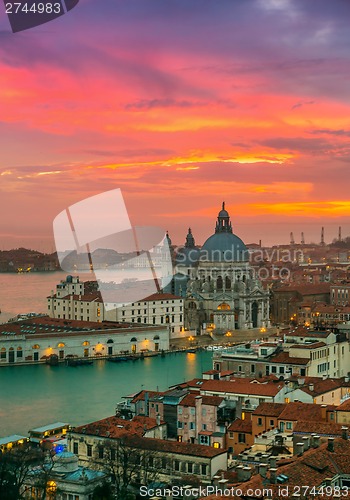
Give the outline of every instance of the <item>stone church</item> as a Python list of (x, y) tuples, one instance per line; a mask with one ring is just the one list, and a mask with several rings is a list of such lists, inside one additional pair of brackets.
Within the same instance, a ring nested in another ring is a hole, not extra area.
[(222, 208), (218, 215), (214, 234), (209, 237), (200, 249), (196, 247), (194, 238), (190, 228), (187, 236), (185, 246), (179, 249), (176, 257), (177, 277), (182, 283), (186, 282), (186, 291), (185, 312), (185, 328), (196, 329), (198, 333), (203, 329), (210, 328), (217, 334), (230, 335), (234, 330), (269, 327), (269, 292), (263, 288), (261, 281), (255, 278), (254, 271), (249, 262), (249, 251), (241, 239), (233, 233), (230, 217), (223, 202)]

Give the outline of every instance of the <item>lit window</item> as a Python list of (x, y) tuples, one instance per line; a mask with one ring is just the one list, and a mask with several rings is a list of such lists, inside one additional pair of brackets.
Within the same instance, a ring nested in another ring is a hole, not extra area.
[(63, 342), (59, 342), (61, 343), (58, 343), (58, 347), (61, 348), (61, 347), (65, 347), (65, 344)]
[(214, 442), (213, 445), (213, 447), (218, 449), (219, 448), (221, 447), (219, 442)]

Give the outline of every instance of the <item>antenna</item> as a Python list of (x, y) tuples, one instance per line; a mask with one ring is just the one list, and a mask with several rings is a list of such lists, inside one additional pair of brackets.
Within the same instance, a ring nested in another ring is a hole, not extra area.
[(304, 245), (305, 243), (304, 232), (301, 232), (301, 244)]
[(341, 226), (339, 226), (338, 239), (338, 241), (342, 241), (342, 230)]
[(324, 238), (324, 227), (322, 227), (321, 232), (321, 243), (319, 243), (323, 246), (325, 245)]
[(295, 243), (293, 232), (291, 232), (290, 235), (290, 245), (294, 245)]

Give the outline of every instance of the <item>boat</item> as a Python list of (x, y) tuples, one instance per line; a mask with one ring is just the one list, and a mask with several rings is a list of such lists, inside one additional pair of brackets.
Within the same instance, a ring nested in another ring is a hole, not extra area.
[(70, 366), (76, 367), (79, 366), (92, 365), (93, 363), (93, 361), (89, 359), (84, 359), (68, 358), (66, 361), (67, 365)]
[(125, 361), (134, 360), (135, 358), (136, 357), (129, 355), (131, 356), (112, 356), (108, 358), (108, 361), (113, 362), (121, 362)]
[(57, 355), (55, 354), (50, 354), (46, 359), (46, 364), (50, 365), (51, 366), (57, 366), (59, 363), (59, 359)]

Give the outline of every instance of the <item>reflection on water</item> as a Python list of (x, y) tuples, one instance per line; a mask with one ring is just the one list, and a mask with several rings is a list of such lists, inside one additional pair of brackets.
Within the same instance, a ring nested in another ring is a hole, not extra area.
[(202, 372), (212, 368), (211, 352), (203, 351), (195, 354), (189, 353), (172, 354), (163, 358), (159, 356), (133, 362), (112, 363), (102, 360), (96, 361), (92, 366), (68, 367), (63, 365), (54, 367), (44, 365), (0, 368), (1, 403), (0, 408), (0, 437), (16, 433), (26, 433), (30, 428), (56, 421), (66, 421), (74, 425), (78, 425), (109, 416), (114, 414), (116, 404), (126, 395), (143, 389), (156, 390), (165, 390), (171, 385), (201, 376)]

